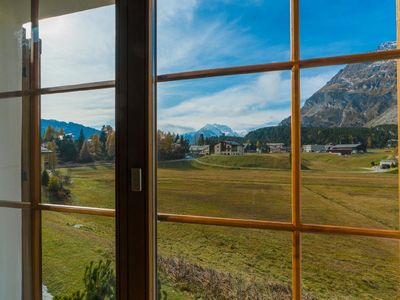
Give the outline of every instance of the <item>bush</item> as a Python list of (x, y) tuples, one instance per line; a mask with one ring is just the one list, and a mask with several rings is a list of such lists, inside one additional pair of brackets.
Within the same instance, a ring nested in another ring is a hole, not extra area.
[(41, 178), (41, 182), (42, 186), (43, 186), (47, 187), (49, 183), (49, 178), (50, 180), (48, 172), (45, 170), (43, 170)]
[(116, 300), (116, 277), (113, 270), (110, 259), (105, 262), (101, 260), (96, 264), (92, 261), (89, 266), (86, 267), (85, 273), (83, 279), (85, 290), (83, 291), (78, 291), (74, 293), (70, 296), (58, 296), (53, 299), (56, 300)]
[(50, 202), (62, 203), (67, 202), (70, 198), (70, 190), (67, 189), (63, 186), (61, 181), (59, 177), (55, 176), (51, 176), (49, 180), (48, 185), (49, 198)]

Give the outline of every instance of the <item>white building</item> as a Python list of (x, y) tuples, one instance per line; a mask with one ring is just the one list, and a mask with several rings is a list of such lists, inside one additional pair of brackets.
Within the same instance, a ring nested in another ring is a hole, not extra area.
[(284, 143), (267, 143), (268, 148), (270, 153), (274, 153), (287, 152), (287, 148), (285, 147)]
[(209, 155), (210, 153), (210, 146), (208, 145), (191, 145), (189, 149), (190, 153), (194, 156), (202, 156)]
[(327, 146), (323, 145), (313, 144), (315, 145), (303, 145), (302, 147), (302, 151), (305, 152), (326, 152), (327, 148)]
[(219, 143), (214, 146), (214, 154), (219, 155), (238, 156), (240, 156), (244, 154), (244, 149), (243, 145), (233, 141), (224, 141)]

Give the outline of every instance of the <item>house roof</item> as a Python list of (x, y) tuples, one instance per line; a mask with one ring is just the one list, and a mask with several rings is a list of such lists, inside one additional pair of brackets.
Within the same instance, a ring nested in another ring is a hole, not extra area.
[(360, 143), (356, 144), (340, 144), (334, 145), (330, 148), (333, 149), (351, 148), (355, 148), (363, 145)]
[(241, 145), (241, 144), (234, 141), (225, 141), (226, 144), (235, 145)]
[(51, 153), (54, 152), (42, 146), (41, 147), (41, 153)]

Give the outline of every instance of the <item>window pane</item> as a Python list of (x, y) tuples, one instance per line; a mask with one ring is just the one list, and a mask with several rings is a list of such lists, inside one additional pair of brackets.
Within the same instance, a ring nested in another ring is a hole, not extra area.
[(157, 4), (157, 59), (158, 74), (192, 70), (272, 62), (289, 60), (290, 46), (290, 1), (286, 0), (280, 1), (242, 1), (238, 0), (228, 1), (181, 1), (159, 0)]
[(170, 299), (291, 299), (291, 233), (281, 232), (199, 225), (164, 223), (158, 223), (158, 271), (160, 292), (165, 298), (164, 294)]
[(396, 41), (396, 0), (384, 0), (380, 1), (370, 0), (302, 0), (300, 3), (301, 54), (302, 58), (306, 58), (359, 53), (372, 51), (376, 51), (385, 42)]
[[(69, 296), (78, 291), (84, 292), (88, 291), (84, 282), (86, 268), (93, 262), (94, 264), (93, 268), (104, 271), (108, 270), (112, 271), (113, 276), (107, 276), (93, 284), (97, 286), (102, 286), (104, 291), (115, 291), (115, 224), (115, 220), (111, 218), (70, 214), (65, 214), (49, 212), (43, 212), (42, 216), (43, 228), (42, 234), (43, 270), (43, 280), (44, 288), (51, 296)], [(113, 294), (111, 293), (97, 294), (98, 299), (112, 299), (105, 297)], [(109, 260), (111, 262), (109, 268), (106, 267)], [(103, 262), (100, 268), (98, 266), (99, 262)]]
[(112, 208), (115, 206), (115, 100), (114, 88), (102, 90), (42, 96), (42, 119), (41, 124), (42, 150), (42, 201), (59, 204)]
[(303, 221), (307, 223), (315, 223), (389, 229), (397, 229), (399, 209), (398, 198), (397, 144), (398, 137), (397, 128), (397, 74), (395, 61), (382, 61), (329, 68), (321, 68), (302, 71), (303, 106), (302, 111), (302, 142), (303, 146), (302, 161), (307, 168), (302, 174)]
[(15, 1), (7, 0), (2, 0), (0, 6), (0, 59), (0, 92), (23, 90), (23, 81), (27, 78), (24, 74), (24, 69), (29, 63), (29, 43), (24, 25), (30, 22), (30, 8), (31, 4), (29, 0), (19, 0)]
[[(79, 4), (78, 13), (76, 5), (68, 2), (63, 2), (62, 7), (57, 7), (49, 1), (45, 2), (44, 6), (41, 10), (40, 19), (40, 35), (42, 43), (42, 50), (41, 63), (42, 73), (41, 78), (43, 87), (85, 83), (115, 79), (115, 5), (103, 6), (114, 1), (99, 1), (93, 5), (94, 1), (89, 4), (83, 2)], [(97, 6), (102, 6), (98, 8), (93, 8)]]
[[(22, 221), (22, 217), (21, 210), (17, 209), (4, 208), (0, 208), (0, 238), (2, 242), (0, 244), (0, 299), (22, 299)], [(25, 262), (27, 268), (29, 262)]]
[(390, 240), (348, 236), (302, 234), (302, 266), (303, 290), (320, 299), (396, 299), (400, 298), (399, 282), (400, 278), (399, 267), (399, 241)]
[(290, 196), (290, 126), (283, 126), (278, 129), (273, 126), (290, 114), (290, 72), (275, 72), (274, 73), (201, 79), (175, 83), (158, 84), (158, 211), (165, 213), (188, 214), (209, 216), (291, 221)]

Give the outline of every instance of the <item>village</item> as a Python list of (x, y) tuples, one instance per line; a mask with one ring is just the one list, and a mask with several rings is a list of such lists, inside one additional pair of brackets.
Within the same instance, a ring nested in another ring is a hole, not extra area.
[[(246, 154), (280, 153), (291, 153), (291, 148), (283, 143), (267, 143), (263, 144), (257, 141), (257, 144), (247, 143), (241, 143), (234, 141), (221, 141), (214, 145), (213, 147), (209, 145), (192, 145), (188, 148), (190, 153), (187, 157), (192, 158), (196, 158), (209, 155), (238, 156), (242, 156)], [(361, 143), (356, 143), (352, 144), (319, 145), (317, 144), (302, 145), (301, 151), (305, 153), (327, 153), (344, 156), (367, 153), (367, 146)], [(371, 168), (385, 170), (397, 167), (397, 159), (382, 159), (379, 163), (371, 162)]]

